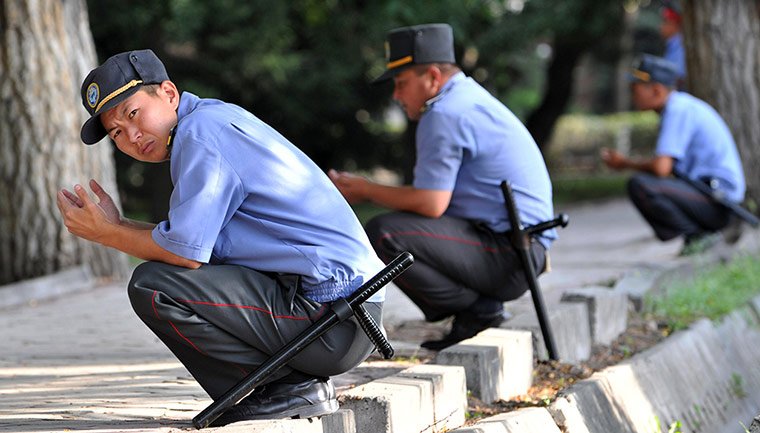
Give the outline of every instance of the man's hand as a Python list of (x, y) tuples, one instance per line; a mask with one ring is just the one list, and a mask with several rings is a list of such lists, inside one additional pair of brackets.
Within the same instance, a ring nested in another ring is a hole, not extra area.
[(90, 180), (90, 187), (98, 198), (100, 203), (93, 202), (86, 190), (80, 185), (75, 185), (73, 193), (65, 189), (58, 192), (57, 199), (57, 204), (69, 232), (84, 239), (101, 243), (101, 238), (111, 225), (119, 225), (121, 220), (120, 214), (109, 194), (108, 195), (96, 181)]
[(600, 156), (604, 163), (610, 168), (617, 170), (627, 168), (627, 158), (618, 151), (606, 148), (602, 148), (600, 151)]
[(331, 168), (328, 172), (329, 177), (348, 202), (353, 204), (367, 200), (367, 190), (369, 182), (366, 178), (346, 172), (339, 172)]
[[(113, 200), (109, 194), (93, 179), (90, 179), (89, 185), (94, 194), (98, 197), (99, 202), (98, 205), (102, 208), (106, 215), (109, 222), (116, 224), (120, 224), (122, 220), (120, 213)], [(62, 192), (67, 199), (73, 204), (81, 208), (84, 206), (83, 202), (78, 196), (63, 188)]]
[(90, 187), (100, 202), (95, 203), (84, 188), (80, 185), (75, 185), (73, 193), (65, 189), (58, 192), (57, 197), (57, 205), (63, 217), (64, 223), (69, 232), (81, 238), (107, 246), (144, 260), (163, 262), (196, 270), (203, 263), (174, 254), (160, 246), (152, 239), (152, 229), (156, 225), (122, 218), (113, 200), (96, 181), (90, 180)]

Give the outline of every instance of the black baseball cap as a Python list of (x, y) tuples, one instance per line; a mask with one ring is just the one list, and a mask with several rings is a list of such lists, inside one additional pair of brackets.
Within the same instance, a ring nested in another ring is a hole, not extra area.
[(119, 104), (132, 95), (144, 85), (151, 84), (158, 84), (169, 79), (165, 67), (152, 50), (147, 49), (120, 53), (109, 58), (103, 64), (91, 71), (83, 81), (81, 89), (82, 102), (91, 117), (83, 124), (80, 134), (81, 140), (86, 144), (95, 144), (108, 134), (100, 121), (99, 116)]
[(450, 25), (443, 23), (434, 23), (398, 28), (390, 31), (387, 35), (385, 45), (387, 63), (385, 72), (372, 83), (378, 83), (392, 78), (400, 72), (415, 64), (440, 63), (455, 63), (453, 36), (453, 31)]
[(678, 77), (678, 70), (676, 65), (672, 62), (663, 58), (648, 54), (642, 54), (635, 59), (628, 75), (628, 79), (633, 82), (660, 83), (666, 86), (671, 87), (676, 84)]

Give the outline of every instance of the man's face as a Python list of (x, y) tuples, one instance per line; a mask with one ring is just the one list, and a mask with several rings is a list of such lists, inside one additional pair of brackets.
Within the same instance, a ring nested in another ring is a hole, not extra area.
[(631, 82), (631, 96), (634, 106), (639, 110), (646, 111), (644, 110), (656, 109), (656, 94), (654, 85), (650, 83), (638, 82)]
[(678, 33), (680, 30), (680, 25), (678, 22), (668, 19), (663, 19), (660, 25), (660, 33), (663, 38), (667, 39)]
[(167, 144), (171, 128), (177, 124), (177, 115), (176, 111), (179, 99), (176, 87), (170, 81), (164, 81), (156, 91), (155, 95), (141, 89), (113, 108), (101, 115), (100, 119), (109, 136), (116, 144), (119, 150), (137, 160), (148, 162), (160, 162), (166, 160), (169, 155)]
[(394, 86), (393, 99), (399, 103), (406, 113), (410, 120), (419, 120), (422, 113), (421, 111), (426, 101), (436, 95), (439, 89), (437, 84), (428, 68), (424, 73), (419, 74), (418, 69), (411, 67), (397, 74), (394, 78)]

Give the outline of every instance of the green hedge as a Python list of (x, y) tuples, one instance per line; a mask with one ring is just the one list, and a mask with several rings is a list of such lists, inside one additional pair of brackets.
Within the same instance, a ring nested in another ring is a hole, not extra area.
[(644, 156), (652, 154), (658, 133), (659, 117), (655, 112), (626, 112), (604, 115), (567, 114), (561, 117), (555, 126), (545, 158), (552, 175), (562, 175), (604, 173), (606, 169), (599, 157), (599, 150), (603, 147), (614, 148), (632, 156)]

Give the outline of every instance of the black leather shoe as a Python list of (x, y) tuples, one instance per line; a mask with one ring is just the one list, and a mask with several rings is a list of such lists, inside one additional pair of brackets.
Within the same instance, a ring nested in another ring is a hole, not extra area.
[(483, 330), (493, 327), (496, 327), (506, 319), (505, 313), (500, 311), (497, 314), (476, 316), (469, 312), (460, 313), (456, 315), (452, 325), (451, 331), (442, 340), (426, 341), (421, 344), (421, 347), (431, 350), (438, 351), (458, 343), (463, 340), (473, 337)]
[(227, 411), (214, 421), (210, 426), (214, 427), (221, 426), (235, 422), (249, 420), (296, 418), (306, 418), (326, 415), (337, 411), (338, 407), (335, 389), (331, 380), (315, 378), (296, 384), (276, 383), (268, 384), (259, 392), (255, 392)]

